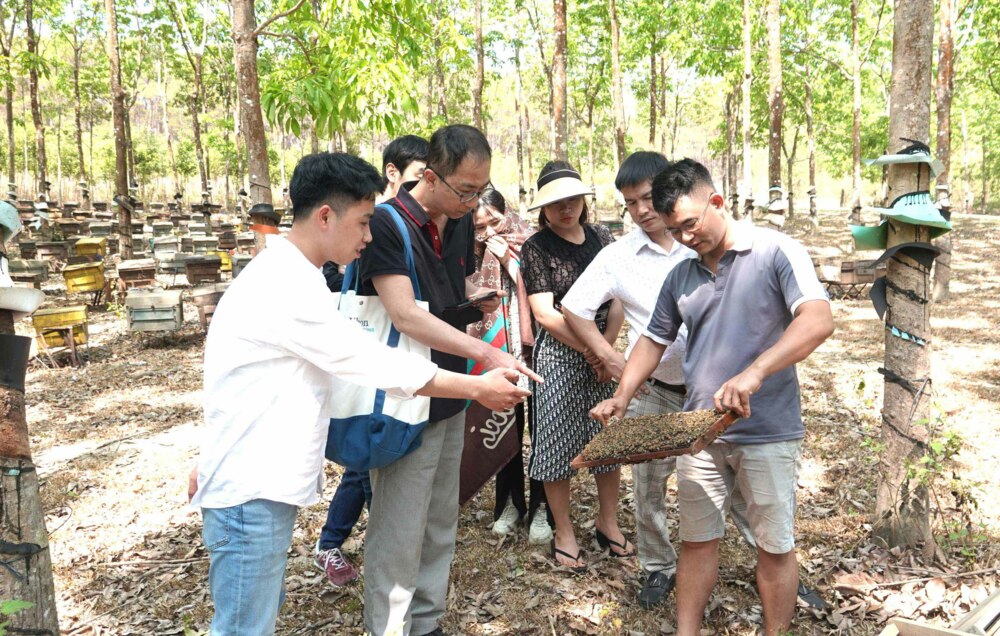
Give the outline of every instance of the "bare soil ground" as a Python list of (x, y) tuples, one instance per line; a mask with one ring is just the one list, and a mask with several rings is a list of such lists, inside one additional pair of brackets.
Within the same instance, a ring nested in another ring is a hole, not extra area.
[[(876, 634), (893, 615), (947, 625), (1000, 587), (1000, 470), (1000, 341), (1000, 218), (956, 216), (953, 296), (934, 308), (933, 375), (938, 429), (957, 431), (964, 444), (954, 464), (942, 469), (930, 503), (945, 562), (925, 562), (916, 551), (887, 550), (870, 539), (877, 476), (873, 441), (877, 441), (883, 380), (877, 371), (884, 353), (884, 330), (868, 299), (834, 301), (837, 333), (799, 368), (807, 432), (800, 482), (797, 533), (802, 575), (835, 609), (823, 615), (800, 609), (794, 631), (798, 634)], [(207, 587), (207, 557), (200, 540), (200, 515), (186, 506), (186, 476), (196, 457), (200, 424), (201, 359), (204, 339), (193, 306), (187, 304), (185, 329), (168, 335), (127, 334), (122, 315), (103, 309), (91, 313), (91, 362), (80, 368), (49, 369), (36, 362), (29, 368), (27, 399), (33, 451), (41, 473), (61, 624), (67, 634), (182, 634), (207, 632), (211, 611)], [(601, 557), (592, 536), (597, 493), (591, 478), (580, 475), (574, 482), (574, 520), (591, 569), (577, 578), (548, 560), (545, 548), (528, 545), (524, 529), (501, 541), (489, 532), (493, 506), (491, 486), (462, 510), (444, 629), (452, 634), (671, 634), (675, 628), (672, 597), (661, 609), (641, 610), (634, 598), (641, 584), (638, 563)], [(277, 626), (280, 634), (361, 634), (361, 583), (337, 591), (327, 586), (309, 558), (327, 511), (325, 503), (301, 510), (288, 567), (288, 596)], [(723, 547), (720, 577), (705, 622), (704, 634), (755, 634), (762, 609), (755, 591), (752, 554), (730, 529)], [(816, 256), (838, 261), (850, 251), (844, 213), (822, 213), (820, 229), (802, 238)], [(624, 470), (621, 521), (627, 535), (634, 536), (630, 473)], [(64, 286), (54, 281), (46, 285), (50, 305), (79, 304), (83, 296), (66, 299)], [(364, 517), (345, 551), (358, 564), (363, 558)], [(327, 465), (327, 500), (339, 481), (339, 468)], [(17, 328), (27, 335), (31, 325), (25, 320)]]

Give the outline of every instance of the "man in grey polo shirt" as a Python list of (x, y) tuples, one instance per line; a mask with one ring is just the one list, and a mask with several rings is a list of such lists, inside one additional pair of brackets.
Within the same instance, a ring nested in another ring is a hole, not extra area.
[(653, 181), (653, 206), (664, 217), (669, 233), (699, 255), (677, 265), (665, 279), (648, 327), (632, 351), (614, 397), (596, 406), (591, 414), (602, 421), (624, 414), (629, 399), (657, 366), (665, 347), (674, 340), (682, 324), (688, 328), (688, 346), (683, 366), (688, 392), (685, 409), (730, 409), (744, 418), (704, 452), (678, 459), (678, 487), (682, 548), (677, 570), (677, 636), (698, 635), (704, 611), (717, 578), (719, 544), (733, 489), (738, 487), (748, 501), (748, 518), (758, 546), (757, 584), (764, 611), (765, 635), (786, 632), (794, 615), (798, 578), (793, 534), (797, 462), (804, 433), (794, 364), (804, 359), (834, 331), (830, 305), (802, 245), (780, 233), (732, 221), (722, 196), (716, 192), (707, 168), (687, 158), (662, 171)]
[[(609, 375), (618, 380), (630, 351), (639, 339), (656, 305), (659, 289), (667, 275), (680, 261), (697, 256), (665, 231), (664, 217), (654, 210), (652, 202), (652, 180), (670, 164), (661, 153), (640, 150), (625, 158), (614, 181), (636, 228), (600, 252), (573, 285), (562, 301), (562, 311), (567, 323), (598, 359)], [(675, 469), (676, 459), (672, 457), (632, 466), (633, 498), (635, 507), (638, 557), (646, 578), (636, 600), (646, 609), (659, 605), (674, 586), (677, 555), (670, 540), (666, 482)], [(685, 399), (685, 382), (681, 365), (685, 349), (683, 330), (674, 343), (668, 348), (645, 388), (629, 402), (627, 413), (629, 417), (682, 411)], [(611, 347), (593, 320), (602, 304), (616, 298), (622, 303), (629, 326), (628, 335), (629, 348), (624, 355)], [(746, 505), (737, 491), (732, 509), (734, 523), (753, 549), (753, 539), (745, 518)]]

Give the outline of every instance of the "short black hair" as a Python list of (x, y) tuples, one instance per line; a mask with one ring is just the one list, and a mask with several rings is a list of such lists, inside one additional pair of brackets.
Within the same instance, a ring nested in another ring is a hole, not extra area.
[(480, 198), (479, 203), (479, 207), (488, 206), (493, 208), (501, 214), (505, 214), (506, 210), (506, 201), (502, 194), (497, 189), (488, 189)]
[[(567, 161), (557, 160), (550, 160), (543, 166), (538, 175), (537, 182), (540, 182), (544, 177), (553, 172), (560, 170), (570, 170), (577, 172), (574, 166)], [(548, 227), (548, 222), (544, 210), (545, 206), (540, 206), (537, 223), (540, 228)], [(583, 210), (579, 219), (579, 225), (586, 225), (589, 215), (589, 210), (585, 197), (584, 200)]]
[(652, 194), (654, 210), (659, 213), (669, 215), (673, 213), (676, 202), (680, 198), (691, 194), (702, 185), (715, 189), (710, 173), (704, 165), (690, 158), (686, 158), (680, 161), (673, 163), (654, 177), (652, 184)]
[(400, 173), (405, 172), (409, 165), (415, 161), (426, 162), (429, 150), (429, 144), (425, 139), (416, 135), (405, 135), (391, 141), (383, 150), (382, 159), (382, 176), (387, 178), (386, 168), (391, 163), (398, 169)]
[(437, 174), (444, 177), (450, 176), (468, 156), (483, 161), (491, 159), (492, 153), (489, 143), (481, 131), (474, 127), (462, 124), (456, 124), (441, 127), (431, 135), (426, 164)]
[(615, 188), (620, 191), (625, 187), (636, 186), (653, 179), (657, 175), (668, 167), (670, 163), (663, 154), (651, 151), (637, 151), (628, 156), (621, 165), (615, 179)]
[(330, 205), (336, 214), (341, 214), (347, 206), (362, 200), (372, 200), (384, 191), (384, 180), (374, 167), (362, 159), (346, 153), (321, 152), (304, 156), (295, 167), (289, 186), (289, 193), (293, 210), (293, 221), (308, 218), (314, 209), (324, 204)]

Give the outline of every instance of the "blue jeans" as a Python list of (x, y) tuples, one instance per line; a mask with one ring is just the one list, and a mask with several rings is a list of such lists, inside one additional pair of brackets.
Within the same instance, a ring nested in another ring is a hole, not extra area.
[(319, 550), (327, 550), (341, 547), (350, 534), (361, 515), (363, 508), (366, 504), (370, 507), (372, 495), (372, 489), (368, 471), (345, 469), (340, 482), (329, 506), (327, 520), (321, 531)]
[(296, 506), (260, 499), (232, 507), (217, 509), (202, 508), (203, 520), (203, 540), (210, 555), (209, 584), (215, 611), (211, 625), (212, 636), (269, 636), (274, 634), (277, 613), (284, 600), (284, 574), (297, 510)]

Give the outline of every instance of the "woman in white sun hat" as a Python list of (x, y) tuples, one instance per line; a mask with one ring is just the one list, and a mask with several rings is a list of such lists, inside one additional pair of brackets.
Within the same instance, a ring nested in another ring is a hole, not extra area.
[[(530, 409), (532, 448), (529, 463), (529, 477), (545, 482), (546, 498), (555, 522), (555, 537), (551, 544), (551, 555), (556, 562), (580, 573), (586, 569), (570, 517), (570, 480), (575, 472), (570, 463), (602, 426), (587, 414), (590, 407), (614, 391), (603, 371), (598, 377), (599, 360), (572, 331), (561, 315), (562, 298), (600, 250), (614, 240), (605, 226), (587, 223), (587, 208), (584, 197), (593, 193), (583, 183), (578, 172), (567, 162), (551, 161), (544, 166), (538, 178), (537, 193), (530, 209), (540, 209), (539, 231), (526, 241), (522, 249), (522, 273), (537, 332), (534, 354), (534, 369), (547, 381), (532, 386), (533, 397)], [(596, 536), (603, 546), (609, 540), (619, 546), (611, 552), (617, 556), (631, 556), (635, 550), (622, 534), (617, 522), (620, 474), (619, 465), (592, 469), (598, 487), (599, 509), (595, 524)], [(623, 315), (620, 305), (615, 301), (605, 306), (596, 320), (609, 341), (613, 343), (622, 325)]]

